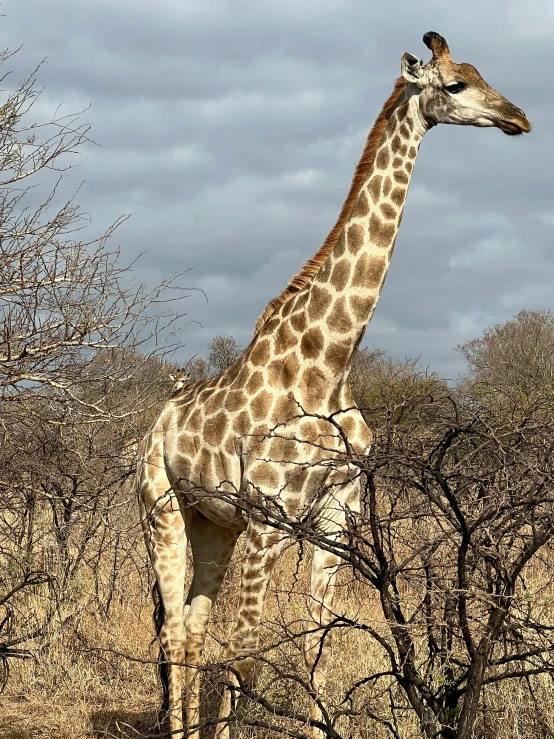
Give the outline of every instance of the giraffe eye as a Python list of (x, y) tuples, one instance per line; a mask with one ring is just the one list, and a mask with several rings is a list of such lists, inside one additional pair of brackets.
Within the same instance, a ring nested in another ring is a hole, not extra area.
[(452, 94), (456, 94), (462, 91), (466, 88), (466, 84), (462, 81), (458, 81), (445, 85), (444, 88), (448, 93)]

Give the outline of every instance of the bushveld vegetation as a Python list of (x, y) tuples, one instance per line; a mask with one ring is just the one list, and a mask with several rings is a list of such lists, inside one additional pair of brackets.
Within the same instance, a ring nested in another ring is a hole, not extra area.
[[(333, 646), (322, 728), (326, 737), (550, 738), (554, 733), (552, 539), (554, 535), (553, 465), (554, 317), (548, 312), (524, 312), (459, 348), (468, 363), (464, 377), (450, 385), (410, 361), (396, 362), (377, 351), (359, 351), (351, 373), (355, 396), (376, 436), (370, 455), (350, 458), (363, 472), (362, 515), (349, 518), (344, 545), (324, 540), (307, 521), (289, 519), (262, 498), (249, 512), (290, 533), (293, 543), (279, 562), (268, 597), (254, 683), (241, 686), (244, 700), (232, 726), (236, 737), (307, 737), (306, 718), (312, 696), (302, 657), (303, 634), (311, 628), (306, 607), (310, 549), (314, 542), (339, 554), (343, 562), (332, 621), (325, 631)], [(0, 736), (13, 739), (160, 736), (164, 731), (150, 595), (152, 580), (131, 485), (137, 444), (171, 390), (173, 365), (163, 361), (176, 320), (168, 282), (152, 290), (124, 288), (130, 275), (106, 241), (113, 229), (99, 239), (79, 240), (80, 212), (73, 200), (58, 205), (56, 173), (70, 164), (70, 154), (87, 140), (88, 130), (73, 116), (36, 123), (31, 119), (37, 94), (33, 76), (9, 93), (0, 111), (0, 644)], [(205, 734), (216, 712), (225, 647), (238, 598), (239, 546), (211, 620), (203, 683)], [(223, 370), (241, 352), (233, 338), (215, 337), (205, 358), (193, 358), (186, 369), (193, 382)], [(38, 179), (46, 194), (38, 206), (26, 184)]]

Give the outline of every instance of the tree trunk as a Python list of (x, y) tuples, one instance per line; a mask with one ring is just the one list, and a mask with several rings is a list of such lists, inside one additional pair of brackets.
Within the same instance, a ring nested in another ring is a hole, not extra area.
[(472, 739), (473, 735), (473, 729), (476, 719), (480, 695), (482, 688), (487, 661), (487, 656), (478, 651), (476, 658), (470, 670), (468, 677), (468, 683), (458, 724), (457, 731), (455, 735), (456, 739)]

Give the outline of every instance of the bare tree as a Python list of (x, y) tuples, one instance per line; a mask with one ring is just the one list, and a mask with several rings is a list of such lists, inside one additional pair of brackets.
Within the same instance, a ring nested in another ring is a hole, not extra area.
[(211, 342), (208, 347), (208, 362), (213, 374), (218, 374), (222, 372), (236, 360), (243, 351), (234, 338), (217, 335)]
[[(115, 497), (130, 474), (135, 440), (144, 433), (149, 414), (167, 390), (161, 381), (160, 357), (172, 348), (171, 337), (179, 318), (172, 303), (186, 294), (174, 289), (172, 278), (150, 289), (131, 282), (131, 269), (121, 265), (118, 250), (108, 250), (108, 240), (123, 218), (100, 237), (82, 238), (87, 220), (74, 199), (60, 200), (58, 192), (72, 155), (88, 142), (89, 128), (75, 115), (54, 114), (50, 119), (40, 121), (39, 91), (34, 74), (4, 93), (0, 113), (0, 429), (0, 629), (0, 661), (28, 655), (22, 645), (37, 637), (54, 615), (60, 598), (77, 569), (91, 558), (90, 543), (110, 518)], [(46, 616), (34, 618), (25, 605), (28, 590), (51, 588)], [(55, 573), (47, 560), (53, 551), (59, 561)], [(11, 53), (0, 54), (0, 65), (7, 66)]]
[(209, 378), (211, 374), (208, 362), (203, 357), (195, 357), (189, 362), (187, 364), (185, 368), (187, 375), (190, 377), (191, 381), (201, 381)]
[(486, 330), (482, 336), (460, 345), (458, 349), (464, 356), (468, 365), (468, 380), (474, 385), (474, 393), (491, 401), (506, 403), (519, 404), (524, 398), (532, 404), (546, 392), (554, 393), (554, 317), (550, 311), (532, 311), (522, 310), (511, 320), (503, 324), (498, 324)]

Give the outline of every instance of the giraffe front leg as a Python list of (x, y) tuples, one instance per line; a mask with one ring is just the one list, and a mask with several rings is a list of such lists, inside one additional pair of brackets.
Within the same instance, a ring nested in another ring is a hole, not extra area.
[(228, 660), (233, 660), (232, 668), (228, 670), (226, 677), (227, 684), (224, 688), (218, 723), (215, 734), (216, 739), (229, 739), (229, 722), (223, 719), (229, 719), (236, 710), (236, 705), (240, 691), (239, 686), (240, 682), (235, 672), (239, 674), (242, 681), (246, 680), (254, 664), (253, 654), (258, 647), (260, 623), (267, 589), (276, 561), (286, 542), (284, 534), (251, 521), (247, 531), (241, 577), (241, 589), (237, 619), (234, 626), (228, 649)]
[(183, 739), (182, 686), (182, 668), (185, 658), (185, 634), (183, 617), (186, 562), (186, 536), (184, 519), (175, 496), (162, 491), (159, 496), (155, 490), (142, 491), (142, 501), (143, 525), (148, 549), (152, 562), (161, 602), (158, 639), (160, 643), (162, 660), (160, 668), (164, 690), (164, 707), (168, 713), (171, 739)]
[[(323, 721), (323, 715), (319, 704), (322, 700), (326, 683), (327, 667), (330, 653), (331, 631), (326, 629), (335, 616), (332, 609), (335, 590), (335, 583), (339, 565), (341, 561), (339, 557), (315, 546), (313, 556), (311, 578), (311, 592), (308, 604), (309, 611), (313, 624), (305, 638), (304, 655), (306, 665), (310, 675), (311, 684), (318, 699), (313, 702), (310, 714), (310, 721)], [(326, 735), (313, 725), (310, 730), (310, 735), (315, 739), (319, 739)]]
[(208, 520), (192, 517), (190, 529), (190, 539), (193, 558), (194, 576), (185, 606), (186, 652), (186, 706), (188, 734), (189, 739), (198, 739), (200, 735), (198, 727), (200, 720), (200, 672), (198, 668), (202, 662), (202, 655), (210, 614), (231, 558), (238, 535), (235, 531), (224, 528)]

